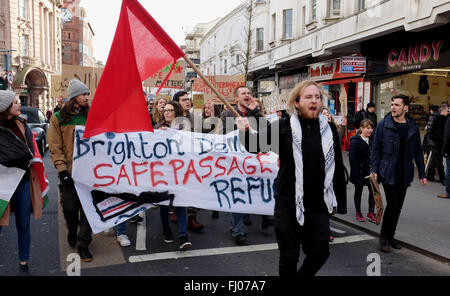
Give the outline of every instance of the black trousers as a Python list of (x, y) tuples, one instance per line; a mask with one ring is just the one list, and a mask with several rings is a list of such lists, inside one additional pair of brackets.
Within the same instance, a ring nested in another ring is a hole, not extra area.
[[(329, 257), (330, 217), (329, 213), (307, 213), (306, 209), (304, 225), (300, 226), (296, 218), (295, 204), (293, 202), (279, 201), (275, 200), (274, 227), (280, 253), (279, 264), (279, 276), (286, 276), (296, 275), (303, 276), (312, 276), (316, 274), (325, 263)], [(299, 260), (300, 247), (306, 256), (301, 266), (297, 271), (297, 264)]]
[(62, 194), (61, 201), (63, 212), (69, 232), (78, 232), (78, 245), (81, 247), (88, 247), (92, 240), (92, 236), (91, 235), (92, 231), (84, 212), (82, 207), (74, 185), (72, 184), (70, 185), (62, 185)]
[(433, 180), (434, 179), (435, 171), (437, 170), (439, 177), (440, 181), (444, 181), (445, 179), (445, 173), (443, 163), (443, 157), (441, 153), (441, 147), (439, 144), (438, 146), (434, 147), (436, 146), (431, 147), (431, 149), (432, 153), (429, 167), (427, 173), (427, 179)]
[(367, 186), (369, 191), (368, 204), (369, 208), (368, 209), (369, 212), (373, 213), (374, 211), (375, 204), (372, 189), (370, 185), (365, 184), (363, 185), (355, 185), (354, 200), (356, 212), (361, 212), (361, 204), (362, 194), (364, 186)]
[(384, 215), (381, 228), (380, 235), (391, 239), (394, 237), (396, 229), (400, 215), (403, 204), (405, 199), (407, 188), (402, 185), (390, 185), (382, 184), (386, 195), (386, 206), (384, 211)]

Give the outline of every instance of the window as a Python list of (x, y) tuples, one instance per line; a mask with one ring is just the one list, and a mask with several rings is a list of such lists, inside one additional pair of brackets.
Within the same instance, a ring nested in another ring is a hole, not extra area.
[(272, 36), (271, 40), (274, 41), (276, 40), (276, 14), (274, 14), (276, 13), (272, 14)]
[(365, 5), (365, 0), (359, 0), (358, 3), (359, 1), (358, 10), (360, 11), (365, 9), (366, 8)]
[(227, 59), (224, 59), (224, 74), (227, 74)]
[(213, 67), (213, 75), (216, 75), (216, 64), (214, 64)]
[(25, 35), (23, 35), (22, 38), (22, 42), (21, 55), (25, 57), (29, 56), (28, 52), (29, 42), (29, 36)]
[(315, 0), (311, 0), (311, 20), (316, 20), (317, 18), (317, 1)]
[(257, 42), (257, 46), (256, 50), (259, 51), (263, 51), (264, 49), (264, 28), (257, 28), (256, 31)]
[(288, 10), (283, 10), (283, 39), (287, 39), (292, 38), (292, 9), (286, 9)]
[(23, 19), (28, 19), (28, 0), (20, 0), (20, 17)]
[(236, 55), (236, 65), (239, 65), (240, 63), (240, 55), (238, 55), (240, 54)]
[(329, 9), (328, 16), (339, 15), (340, 13), (340, 0), (329, 0)]

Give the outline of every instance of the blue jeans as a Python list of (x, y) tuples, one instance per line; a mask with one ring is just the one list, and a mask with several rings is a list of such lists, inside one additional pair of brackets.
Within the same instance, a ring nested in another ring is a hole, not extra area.
[[(177, 223), (178, 227), (179, 237), (186, 236), (187, 236), (187, 217), (186, 208), (184, 207), (172, 207), (175, 212), (177, 219)], [(169, 207), (167, 206), (160, 206), (160, 215), (162, 226), (164, 230), (169, 228)]]
[(232, 213), (231, 216), (231, 228), (232, 236), (235, 237), (238, 235), (243, 235), (245, 234), (244, 215), (245, 214), (239, 213)]
[(446, 160), (446, 175), (445, 173), (446, 181), (446, 193), (449, 197), (450, 195), (450, 157), (447, 157)]
[(31, 239), (30, 216), (32, 211), (32, 207), (30, 189), (30, 180), (22, 180), (19, 184), (11, 199), (11, 205), (14, 209), (15, 213), (16, 227), (18, 235), (18, 239), (19, 257), (20, 262), (29, 262)]
[(127, 235), (127, 230), (128, 220), (125, 221), (120, 224), (118, 224), (115, 228), (117, 237), (118, 236), (123, 235)]

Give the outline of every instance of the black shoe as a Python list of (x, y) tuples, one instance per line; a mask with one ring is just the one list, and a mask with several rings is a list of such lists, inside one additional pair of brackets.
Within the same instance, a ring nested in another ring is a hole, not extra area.
[(187, 236), (181, 236), (179, 239), (180, 243), (179, 247), (180, 251), (184, 251), (191, 247), (192, 246), (191, 241), (190, 243)]
[(24, 276), (28, 276), (29, 274), (29, 270), (28, 263), (24, 264), (26, 265), (19, 264), (19, 275)]
[(402, 249), (402, 247), (398, 241), (397, 241), (393, 238), (388, 240), (391, 247), (395, 249)]
[(274, 224), (273, 225), (273, 220), (272, 218), (264, 217), (262, 219), (262, 223), (261, 227), (262, 229), (266, 229), (270, 227), (268, 226), (273, 226)]
[(387, 238), (385, 237), (380, 236), (379, 243), (379, 249), (383, 252), (388, 253), (390, 251), (389, 242)]
[(238, 245), (242, 245), (244, 244), (246, 240), (245, 235), (240, 234), (234, 237), (233, 238), (234, 242)]
[(75, 231), (71, 231), (69, 230), (67, 238), (68, 243), (71, 247), (75, 247), (77, 242), (77, 232)]
[(217, 211), (212, 211), (212, 213), (211, 218), (214, 219), (218, 219), (219, 217), (219, 212)]
[(250, 215), (248, 214), (244, 214), (244, 223), (247, 227), (248, 226), (252, 224), (251, 218), (250, 220)]
[(143, 221), (143, 218), (141, 216), (137, 215), (129, 219), (129, 222), (132, 223), (138, 223)]
[(80, 256), (82, 262), (91, 262), (93, 260), (93, 256), (92, 255), (89, 251), (87, 247), (78, 247), (78, 253)]
[(167, 243), (173, 243), (174, 241), (174, 239), (170, 228), (166, 229), (163, 229), (163, 241)]

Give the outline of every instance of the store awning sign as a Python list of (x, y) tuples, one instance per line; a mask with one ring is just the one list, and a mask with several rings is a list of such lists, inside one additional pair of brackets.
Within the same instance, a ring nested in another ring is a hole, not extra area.
[(446, 41), (442, 39), (434, 40), (430, 42), (424, 42), (410, 45), (400, 48), (394, 48), (389, 51), (387, 59), (387, 72), (396, 72), (420, 70), (428, 68), (445, 66), (449, 64), (450, 60), (450, 52)]
[(341, 73), (366, 73), (366, 57), (356, 56), (343, 56), (345, 57), (341, 57)]

